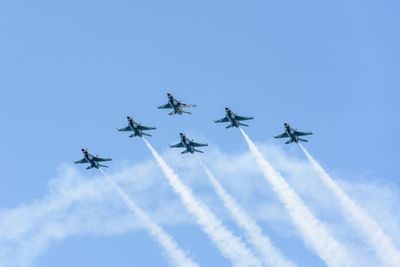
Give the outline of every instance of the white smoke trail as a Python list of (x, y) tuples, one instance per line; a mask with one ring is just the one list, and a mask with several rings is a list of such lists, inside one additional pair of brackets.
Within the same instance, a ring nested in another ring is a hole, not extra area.
[(333, 193), (337, 198), (346, 217), (353, 225), (364, 237), (369, 244), (374, 248), (385, 266), (400, 266), (400, 253), (393, 243), (390, 237), (384, 233), (384, 232), (375, 220), (361, 207), (342, 190), (339, 186), (322, 167), (300, 143), (300, 146), (307, 158), (320, 177), (322, 181)]
[(221, 184), (206, 166), (202, 164), (202, 166), (220, 199), (221, 199), (224, 205), (227, 209), (238, 225), (245, 231), (250, 242), (259, 252), (262, 256), (265, 264), (272, 267), (295, 267), (296, 265), (292, 262), (284, 257), (280, 250), (273, 245), (269, 237), (263, 234), (261, 227), (257, 223), (252, 217), (243, 210), (232, 196), (228, 193), (224, 189)]
[(273, 189), (278, 195), (287, 210), (288, 210), (294, 224), (298, 229), (304, 240), (317, 254), (325, 263), (327, 266), (334, 267), (355, 266), (350, 262), (351, 258), (346, 253), (345, 249), (338, 241), (334, 239), (326, 228), (313, 214), (285, 180), (271, 165), (263, 156), (259, 150), (244, 131), (240, 128), (242, 134), (247, 143), (252, 154), (259, 166), (267, 181), (271, 184)]
[(183, 203), (187, 208), (195, 217), (197, 222), (202, 228), (202, 229), (210, 238), (225, 257), (230, 260), (233, 266), (242, 267), (254, 267), (263, 266), (260, 262), (250, 251), (241, 240), (228, 231), (219, 219), (200, 200), (196, 198), (190, 188), (183, 184), (177, 174), (172, 170), (158, 153), (147, 140), (143, 138), (144, 142), (151, 152), (157, 163), (163, 172), (172, 188), (180, 197)]
[(132, 201), (132, 200), (121, 187), (114, 182), (112, 178), (108, 176), (104, 170), (100, 169), (100, 170), (107, 179), (113, 186), (124, 201), (133, 214), (141, 221), (146, 228), (150, 235), (154, 237), (158, 242), (164, 250), (171, 263), (175, 266), (184, 267), (198, 267), (199, 265), (191, 260), (178, 246), (171, 236), (166, 233), (160, 226), (153, 222), (143, 210)]

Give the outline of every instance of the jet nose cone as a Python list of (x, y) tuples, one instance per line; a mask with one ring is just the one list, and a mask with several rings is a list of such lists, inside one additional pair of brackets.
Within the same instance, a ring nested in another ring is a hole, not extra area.
[(87, 151), (83, 148), (80, 150), (83, 152)]
[(182, 133), (180, 133), (181, 138), (183, 136), (185, 135)]
[(172, 95), (169, 93), (167, 93), (167, 96), (170, 97)]
[(284, 126), (288, 126), (288, 122), (287, 124), (285, 121)]
[(131, 117), (129, 116), (127, 116), (128, 121)]
[(229, 111), (229, 108), (227, 107), (224, 108), (226, 109), (224, 110)]

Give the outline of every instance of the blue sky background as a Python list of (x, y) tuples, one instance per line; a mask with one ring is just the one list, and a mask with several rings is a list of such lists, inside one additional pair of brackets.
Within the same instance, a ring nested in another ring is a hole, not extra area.
[[(158, 127), (151, 141), (161, 152), (178, 139), (178, 132), (184, 131), (202, 141), (217, 145), (225, 152), (245, 151), (246, 147), (238, 131), (225, 129), (211, 121), (224, 115), (223, 107), (228, 106), (241, 115), (251, 115), (255, 117), (248, 132), (255, 141), (267, 141), (283, 131), (282, 124), (285, 120), (301, 130), (311, 130), (315, 133), (307, 147), (330, 170), (357, 177), (361, 174), (382, 179), (384, 183), (398, 185), (399, 145), (396, 134), (399, 130), (400, 68), (399, 1), (246, 1), (204, 1), (200, 2), (176, 1), (71, 1), (10, 1), (0, 3), (0, 118), (3, 126), (0, 136), (2, 174), (0, 192), (0, 207), (11, 208), (46, 195), (48, 180), (55, 176), (57, 168), (63, 163), (79, 159), (81, 146), (117, 161), (135, 162), (151, 158), (143, 143), (116, 132), (116, 128), (126, 126), (126, 115), (132, 115), (145, 124)], [(58, 243), (38, 259), (35, 266), (132, 266), (132, 261), (139, 262), (138, 266), (161, 266), (167, 264), (156, 244), (143, 232), (135, 232), (128, 235), (108, 237), (74, 237)], [(190, 247), (209, 267), (227, 263), (209, 243), (208, 239), (193, 226), (167, 228), (179, 240), (194, 240)], [(167, 91), (186, 102), (198, 104), (192, 116), (171, 117), (155, 107), (165, 103)], [(282, 144), (283, 149), (298, 150)], [(317, 261), (311, 257), (308, 262)]]

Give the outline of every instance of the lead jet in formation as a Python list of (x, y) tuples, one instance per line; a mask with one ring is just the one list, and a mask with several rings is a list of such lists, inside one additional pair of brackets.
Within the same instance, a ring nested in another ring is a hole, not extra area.
[(84, 156), (84, 158), (78, 161), (74, 162), (76, 164), (82, 164), (87, 163), (91, 165), (87, 167), (87, 169), (91, 169), (94, 168), (98, 169), (101, 167), (109, 168), (107, 167), (109, 166), (102, 165), (98, 163), (101, 162), (111, 161), (113, 159), (106, 158), (102, 158), (98, 157), (98, 155), (95, 156), (89, 153), (87, 149), (81, 149)]
[(227, 129), (230, 128), (234, 127), (238, 128), (241, 126), (249, 126), (249, 125), (242, 123), (241, 122), (241, 121), (248, 120), (252, 120), (255, 118), (251, 117), (247, 117), (239, 116), (233, 112), (227, 106), (225, 109), (226, 115), (224, 118), (214, 121), (216, 123), (223, 123), (228, 122), (231, 124), (226, 127)]
[(144, 126), (140, 123), (135, 122), (132, 117), (128, 116), (127, 115), (128, 125), (128, 126), (124, 128), (118, 129), (118, 131), (130, 131), (134, 133), (129, 136), (131, 138), (136, 136), (140, 137), (147, 136), (152, 136), (142, 131), (152, 130), (154, 130), (157, 128), (153, 127), (150, 127)]
[(273, 137), (276, 138), (291, 138), (284, 144), (289, 144), (294, 142), (297, 143), (300, 141), (304, 142), (308, 142), (308, 140), (300, 138), (299, 136), (305, 136), (314, 134), (311, 132), (302, 132), (298, 131), (290, 126), (288, 123), (284, 123), (284, 127), (285, 131), (283, 134), (276, 136)]
[(171, 148), (183, 148), (187, 149), (180, 153), (182, 154), (189, 153), (189, 152), (193, 154), (196, 152), (203, 153), (203, 151), (197, 150), (196, 147), (204, 147), (209, 145), (207, 144), (203, 144), (194, 142), (194, 140), (189, 140), (184, 133), (180, 133), (180, 137), (181, 139), (180, 143), (174, 145), (170, 145)]
[(168, 103), (164, 105), (158, 107), (158, 109), (173, 109), (173, 111), (168, 114), (171, 115), (177, 114), (182, 115), (183, 113), (187, 114), (191, 114), (193, 113), (184, 110), (184, 108), (188, 108), (195, 107), (197, 106), (194, 104), (186, 104), (181, 101), (174, 98), (172, 94), (168, 93), (167, 92), (168, 102)]

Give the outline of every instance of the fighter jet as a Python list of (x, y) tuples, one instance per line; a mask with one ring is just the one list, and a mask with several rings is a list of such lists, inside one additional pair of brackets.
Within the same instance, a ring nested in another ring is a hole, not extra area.
[(196, 152), (203, 153), (203, 151), (197, 150), (196, 147), (204, 147), (209, 145), (207, 144), (203, 144), (194, 142), (194, 140), (189, 140), (184, 133), (180, 133), (181, 142), (177, 144), (173, 145), (170, 145), (171, 148), (185, 148), (187, 149), (180, 153), (182, 154), (189, 153), (189, 152), (193, 154)]
[(236, 114), (232, 112), (230, 108), (226, 107), (225, 109), (226, 115), (224, 118), (214, 121), (216, 123), (223, 123), (228, 122), (231, 124), (226, 127), (227, 129), (230, 128), (234, 127), (238, 128), (241, 126), (249, 126), (249, 125), (242, 123), (240, 122), (242, 121), (247, 120), (251, 120), (255, 119), (252, 117), (245, 117), (239, 116)]
[(94, 168), (98, 169), (101, 167), (109, 168), (107, 166), (99, 164), (99, 162), (111, 161), (113, 159), (106, 158), (102, 158), (98, 157), (98, 155), (95, 156), (89, 153), (87, 149), (81, 149), (84, 156), (84, 158), (78, 161), (74, 162), (76, 164), (81, 164), (88, 163), (91, 165), (87, 167), (87, 169), (91, 169)]
[(128, 116), (127, 115), (128, 125), (128, 126), (124, 128), (118, 129), (118, 131), (131, 131), (134, 133), (129, 136), (131, 138), (136, 136), (140, 137), (147, 136), (152, 136), (142, 131), (150, 130), (154, 130), (157, 128), (153, 127), (150, 127), (144, 126), (140, 123), (135, 122), (132, 117)]
[(300, 138), (298, 137), (301, 136), (311, 135), (314, 133), (310, 132), (302, 132), (298, 131), (290, 126), (288, 123), (284, 123), (284, 127), (285, 131), (283, 134), (273, 137), (276, 138), (291, 138), (284, 144), (289, 144), (294, 142), (297, 143), (300, 141), (304, 142), (308, 142), (308, 140)]
[(184, 110), (184, 108), (188, 108), (195, 107), (197, 106), (194, 104), (186, 104), (179, 100), (178, 100), (171, 95), (173, 94), (167, 93), (168, 101), (168, 103), (164, 105), (158, 107), (158, 109), (173, 109), (173, 111), (168, 115), (172, 115), (177, 114), (182, 115), (183, 113), (187, 114), (191, 114), (193, 113)]

